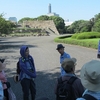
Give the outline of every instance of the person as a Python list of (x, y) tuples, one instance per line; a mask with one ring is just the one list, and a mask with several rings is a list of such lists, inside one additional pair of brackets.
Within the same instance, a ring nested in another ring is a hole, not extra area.
[(2, 62), (1, 58), (0, 61), (0, 81), (2, 82), (3, 90), (4, 98), (7, 100), (9, 100), (8, 91), (7, 85), (6, 84), (7, 80), (4, 70), (6, 66), (5, 62), (4, 61)]
[(0, 79), (0, 100), (4, 100), (4, 96), (2, 83)]
[[(64, 51), (64, 47), (65, 48), (62, 44), (58, 44), (56, 49), (56, 51), (57, 49), (60, 54), (60, 64), (62, 64), (63, 60), (66, 58), (70, 58), (70, 55)], [(63, 70), (62, 66), (60, 67), (61, 71), (61, 76), (65, 75), (67, 73)]]
[[(75, 99), (81, 97), (84, 91), (84, 88), (82, 84), (81, 85), (81, 80), (76, 76), (74, 72), (75, 72), (76, 60), (77, 62), (76, 58), (68, 58), (64, 59), (64, 61), (62, 62), (62, 66), (65, 71), (67, 74), (63, 76), (61, 76), (62, 82), (68, 82), (72, 77), (77, 78), (73, 81), (72, 85), (73, 89), (73, 93), (74, 95), (73, 97), (71, 93), (72, 99), (71, 100), (77, 100)], [(57, 90), (58, 92), (57, 88), (58, 90), (58, 79), (57, 82), (55, 90), (55, 94), (57, 95)], [(55, 99), (58, 100), (63, 100), (63, 99)], [(64, 100), (67, 100), (65, 98)], [(68, 99), (69, 100), (71, 99)]]
[[(86, 89), (84, 92), (82, 97), (77, 99), (78, 100), (100, 100), (100, 61), (98, 60), (92, 60), (86, 63), (82, 66), (80, 74), (81, 80), (83, 85)], [(91, 99), (89, 98), (92, 97)], [(93, 98), (95, 99), (92, 99)]]
[(19, 78), (22, 88), (23, 94), (23, 100), (29, 100), (29, 90), (31, 94), (31, 100), (35, 100), (36, 90), (36, 88), (34, 80), (36, 77), (36, 71), (33, 57), (29, 54), (29, 50), (28, 46), (24, 45), (22, 47), (21, 45), (20, 52), (21, 58), (20, 56), (19, 61), (20, 71), (21, 69), (20, 73)]

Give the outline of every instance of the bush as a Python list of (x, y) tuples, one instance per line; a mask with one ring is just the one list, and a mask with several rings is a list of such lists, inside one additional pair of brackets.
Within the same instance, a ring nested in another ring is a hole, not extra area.
[[(78, 45), (91, 48), (97, 49), (98, 47), (98, 42), (100, 39), (100, 33), (94, 32), (88, 32), (84, 33), (75, 34), (71, 37), (67, 37), (63, 38), (65, 37), (61, 38), (63, 37), (58, 37), (53, 40), (56, 42), (63, 43), (67, 44)], [(88, 33), (88, 34), (87, 35), (87, 33)], [(87, 37), (88, 37), (88, 38), (87, 39)]]
[(71, 38), (76, 39), (89, 39), (96, 38), (100, 38), (100, 33), (98, 32), (84, 32), (82, 33), (75, 33), (74, 36), (73, 34)]
[(60, 39), (64, 39), (72, 36), (73, 35), (68, 35), (64, 36), (58, 37)]

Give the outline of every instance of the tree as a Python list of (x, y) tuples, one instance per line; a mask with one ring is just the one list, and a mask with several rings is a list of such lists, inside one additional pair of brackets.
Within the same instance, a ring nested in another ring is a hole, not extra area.
[(42, 15), (36, 18), (39, 20), (49, 20), (49, 16), (44, 15)]
[(93, 20), (94, 24), (93, 22), (93, 25), (92, 31), (100, 32), (100, 13), (99, 13), (97, 14), (96, 14)]
[(94, 18), (94, 22), (97, 22), (100, 18), (100, 13), (99, 13), (95, 15)]
[(95, 22), (93, 27), (93, 31), (100, 32), (100, 19), (99, 17), (98, 21)]
[(38, 18), (33, 18), (25, 17), (21, 19), (17, 22), (19, 23), (23, 23), (23, 21), (30, 21), (31, 19), (31, 21), (35, 19), (36, 20)]
[(15, 26), (12, 22), (8, 21), (7, 21), (4, 19), (2, 13), (0, 16), (0, 31), (1, 35), (2, 33), (6, 34), (10, 33), (13, 27), (15, 27)]
[(70, 25), (67, 29), (67, 31), (71, 32), (69, 33), (74, 33), (87, 32), (91, 31), (92, 25), (93, 24), (89, 21), (83, 20), (77, 20), (79, 21), (74, 21), (76, 22), (72, 23), (72, 25)]
[(63, 18), (56, 16), (50, 16), (49, 19), (54, 21), (54, 22), (59, 33), (63, 33), (65, 29), (65, 24)]

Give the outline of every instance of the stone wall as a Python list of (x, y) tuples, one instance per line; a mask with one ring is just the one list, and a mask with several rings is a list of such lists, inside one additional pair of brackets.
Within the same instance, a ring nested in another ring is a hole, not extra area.
[(44, 30), (48, 29), (52, 30), (53, 33), (58, 35), (59, 33), (55, 26), (54, 22), (52, 21), (54, 20), (51, 20), (47, 21), (24, 21), (22, 25), (23, 27), (28, 26), (31, 28), (37, 28), (46, 29)]

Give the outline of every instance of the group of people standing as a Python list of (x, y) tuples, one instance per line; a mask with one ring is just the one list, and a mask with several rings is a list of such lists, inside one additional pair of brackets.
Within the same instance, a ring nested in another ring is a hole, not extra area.
[[(75, 58), (71, 58), (71, 56), (67, 53), (64, 50), (65, 47), (61, 44), (58, 44), (56, 49), (60, 54), (60, 61), (61, 67), (60, 65), (61, 73), (60, 78), (62, 81), (63, 82), (68, 81), (72, 78), (70, 77), (76, 77), (72, 85), (73, 89), (74, 97), (73, 95), (71, 100), (100, 100), (100, 66), (100, 61), (98, 60), (92, 60), (83, 65), (80, 72), (80, 80), (75, 74), (75, 68), (77, 64), (77, 59)], [(20, 56), (19, 60), (20, 72), (18, 79), (18, 81), (20, 81), (22, 87), (23, 95), (23, 100), (29, 100), (29, 93), (31, 93), (31, 100), (35, 100), (36, 92), (36, 88), (34, 80), (35, 80), (36, 76), (36, 71), (33, 57), (29, 54), (29, 50), (28, 46), (24, 45), (25, 46), (21, 46), (20, 51), (21, 58)], [(2, 84), (3, 88), (0, 88), (4, 92), (0, 92), (0, 100), (3, 100), (3, 94), (5, 98), (6, 96), (6, 100), (9, 100), (7, 93), (7, 87), (5, 83), (6, 81), (7, 83), (7, 78), (5, 76), (3, 69), (5, 68), (5, 64), (4, 63), (0, 61), (0, 84)], [(57, 98), (57, 96), (58, 84), (59, 84), (58, 79), (55, 88), (55, 90), (56, 100), (64, 100), (62, 99)], [(38, 100), (50, 100), (47, 98), (42, 98)], [(63, 99), (66, 100), (68, 99)]]
[[(34, 61), (33, 57), (29, 54), (29, 48), (26, 46), (22, 46), (20, 49), (20, 53), (21, 57), (19, 59), (19, 64), (21, 67), (20, 66), (20, 71), (19, 80), (21, 84), (23, 93), (23, 100), (29, 100), (29, 89), (31, 93), (31, 96), (32, 100), (35, 100), (36, 91), (34, 79), (36, 78), (36, 72), (35, 68)], [(9, 88), (10, 88), (10, 84), (7, 80), (4, 70), (6, 65), (4, 61), (2, 62), (0, 59), (0, 87), (1, 85), (0, 90), (0, 100), (9, 100), (8, 89)], [(9, 87), (8, 86), (9, 84)]]
[[(60, 54), (61, 72), (61, 76), (60, 76), (62, 80), (62, 82), (68, 81), (67, 82), (74, 76), (75, 77), (77, 77), (76, 81), (75, 79), (72, 85), (73, 90), (74, 94), (74, 97), (73, 94), (70, 100), (100, 100), (100, 61), (98, 60), (92, 60), (84, 64), (81, 69), (80, 73), (80, 77), (81, 79), (78, 78), (75, 74), (75, 68), (77, 64), (76, 61), (77, 63), (77, 59), (75, 58), (71, 58), (69, 54), (67, 54), (64, 50), (65, 47), (61, 44), (58, 44), (57, 47), (57, 49)], [(58, 91), (57, 87), (59, 83), (57, 80), (57, 83), (55, 93), (57, 97), (57, 89)], [(68, 100), (66, 99), (60, 99), (56, 97), (56, 100)]]

